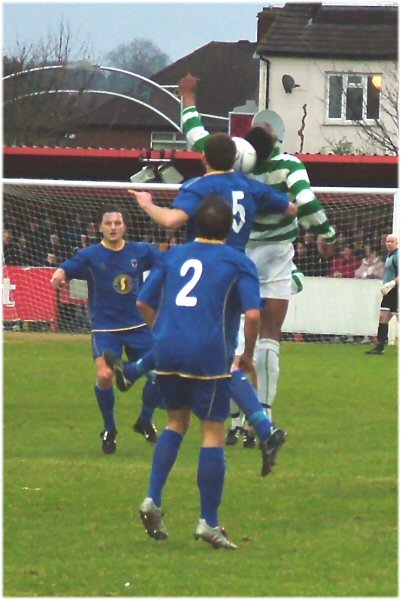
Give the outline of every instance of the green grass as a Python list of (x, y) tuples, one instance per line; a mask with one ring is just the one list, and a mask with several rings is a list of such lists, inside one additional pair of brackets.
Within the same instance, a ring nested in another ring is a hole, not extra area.
[[(163, 496), (170, 539), (157, 543), (146, 536), (136, 511), (147, 490), (152, 447), (130, 429), (139, 411), (138, 387), (134, 393), (118, 394), (117, 413), (119, 433), (117, 454), (106, 456), (100, 450), (99, 432), (103, 427), (93, 393), (94, 373), (88, 337), (55, 339), (46, 334), (33, 336), (7, 335), (4, 344), (4, 555), (4, 596), (240, 596), (251, 597), (320, 596), (397, 596), (397, 349), (390, 346), (384, 356), (365, 357), (363, 346), (310, 344), (282, 344), (281, 377), (274, 418), (288, 431), (288, 441), (281, 451), (273, 474), (261, 479), (259, 451), (236, 446), (227, 448), (227, 478), (220, 518), (239, 549), (235, 552), (216, 551), (192, 538), (198, 515), (196, 468), (200, 435), (195, 418)], [(162, 429), (165, 413), (158, 411), (155, 423)]]

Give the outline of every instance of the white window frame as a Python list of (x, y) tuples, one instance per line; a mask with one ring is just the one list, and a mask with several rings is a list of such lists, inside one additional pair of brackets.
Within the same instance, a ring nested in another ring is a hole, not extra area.
[[(337, 72), (331, 71), (326, 73), (326, 123), (331, 124), (338, 124), (351, 125), (355, 123), (355, 119), (346, 119), (346, 92), (348, 88), (353, 88), (362, 87), (363, 92), (362, 109), (362, 119), (358, 120), (359, 123), (373, 124), (381, 120), (381, 113), (382, 101), (380, 95), (379, 104), (379, 113), (377, 119), (366, 118), (367, 105), (368, 77), (380, 76), (383, 82), (383, 74), (377, 71), (368, 73), (354, 72)], [(330, 83), (330, 78), (331, 76), (342, 77), (341, 117), (329, 117), (329, 111)], [(360, 85), (353, 83), (348, 83), (348, 77), (361, 77), (362, 80)]]
[(151, 148), (154, 150), (159, 150), (163, 149), (168, 150), (188, 150), (188, 144), (185, 135), (181, 132), (169, 132), (151, 131)]

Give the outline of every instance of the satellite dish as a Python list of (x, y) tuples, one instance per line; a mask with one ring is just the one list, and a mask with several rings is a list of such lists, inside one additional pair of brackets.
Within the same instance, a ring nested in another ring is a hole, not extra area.
[(282, 84), (286, 93), (291, 93), (294, 88), (300, 87), (297, 83), (296, 85), (294, 78), (290, 75), (286, 74), (282, 76)]
[(268, 109), (264, 109), (256, 113), (252, 121), (252, 127), (263, 124), (269, 124), (274, 130), (277, 136), (278, 141), (282, 143), (284, 138), (285, 132), (285, 128), (284, 123), (280, 115), (276, 112), (272, 110)]

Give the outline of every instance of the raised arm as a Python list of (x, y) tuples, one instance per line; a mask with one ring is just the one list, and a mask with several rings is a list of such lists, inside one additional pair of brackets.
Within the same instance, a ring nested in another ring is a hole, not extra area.
[(182, 110), (182, 123), (183, 129), (190, 147), (202, 152), (206, 142), (210, 135), (208, 131), (204, 128), (199, 114), (196, 107), (196, 91), (199, 80), (199, 78), (192, 75), (188, 74), (178, 82), (179, 92), (182, 98), (183, 107)]

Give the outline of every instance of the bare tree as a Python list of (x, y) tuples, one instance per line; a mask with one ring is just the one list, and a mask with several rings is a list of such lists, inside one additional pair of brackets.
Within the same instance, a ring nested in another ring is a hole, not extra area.
[(399, 82), (397, 65), (395, 64), (385, 72), (383, 78), (384, 85), (381, 91), (380, 106), (380, 119), (375, 119), (374, 124), (369, 124), (362, 121), (355, 121), (360, 138), (370, 146), (391, 154), (398, 154), (399, 116), (398, 108), (399, 98)]
[(150, 40), (137, 38), (128, 44), (120, 45), (105, 56), (105, 60), (112, 66), (130, 71), (146, 77), (149, 77), (167, 66), (171, 61), (169, 57), (164, 53)]
[(61, 22), (56, 33), (49, 33), (47, 38), (36, 44), (24, 45), (17, 42), (14, 48), (7, 51), (3, 58), (3, 103), (4, 121), (3, 139), (5, 144), (28, 145), (56, 144), (63, 145), (66, 133), (71, 126), (72, 118), (82, 111), (82, 100), (78, 94), (60, 94), (63, 89), (81, 90), (88, 86), (91, 79), (99, 74), (87, 69), (69, 69), (69, 65), (77, 56), (82, 60), (77, 64), (88, 65), (95, 61), (88, 41), (80, 41), (78, 37), (72, 34), (69, 26)]

